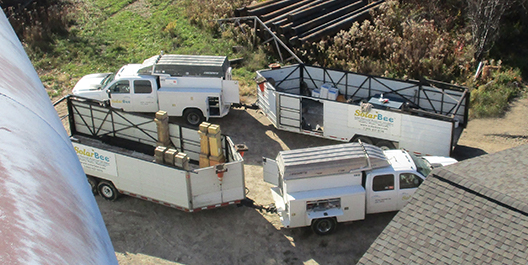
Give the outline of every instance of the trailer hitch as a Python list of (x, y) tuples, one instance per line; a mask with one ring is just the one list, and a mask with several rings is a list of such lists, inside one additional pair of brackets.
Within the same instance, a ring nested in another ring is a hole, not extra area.
[(265, 211), (268, 213), (277, 213), (277, 210), (274, 204), (268, 205), (270, 206), (265, 206), (256, 204), (254, 200), (251, 199), (246, 197), (246, 198), (240, 201), (239, 206), (244, 206), (256, 209), (260, 211), (261, 212)]
[(259, 109), (258, 105), (255, 103), (254, 103), (250, 105), (243, 103), (232, 103), (231, 107), (238, 108), (250, 109), (257, 110)]

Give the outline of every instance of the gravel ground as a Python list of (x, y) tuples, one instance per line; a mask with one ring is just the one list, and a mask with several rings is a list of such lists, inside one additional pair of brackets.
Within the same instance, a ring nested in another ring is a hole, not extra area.
[[(108, 202), (97, 196), (97, 201), (104, 219), (120, 264), (355, 264), (396, 213), (389, 213), (370, 215), (363, 221), (339, 224), (337, 232), (328, 236), (317, 236), (308, 228), (285, 229), (281, 227), (279, 218), (276, 214), (262, 213), (252, 208), (232, 206), (193, 213), (188, 213), (153, 203), (125, 196), (114, 202)], [(262, 156), (274, 158), (279, 150), (301, 148), (336, 143), (332, 141), (276, 130), (260, 112), (253, 110), (234, 109), (226, 118), (210, 121), (221, 125), (223, 133), (230, 135), (234, 142), (246, 144), (250, 149), (245, 155), (245, 167), (246, 185), (249, 191), (248, 196), (259, 204), (266, 205), (271, 203), (270, 185), (262, 181)], [(521, 99), (513, 103), (510, 111), (503, 118), (471, 120), (453, 154), (458, 159), (465, 159), (480, 155), (499, 151), (528, 142), (528, 125), (526, 118), (528, 107), (528, 99)]]

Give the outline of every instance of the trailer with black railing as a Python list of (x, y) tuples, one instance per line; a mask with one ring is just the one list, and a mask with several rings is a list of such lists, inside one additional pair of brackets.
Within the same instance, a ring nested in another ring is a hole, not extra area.
[(402, 148), (416, 153), (446, 156), (450, 155), (468, 122), (469, 90), (463, 87), (431, 80), (400, 80), (300, 64), (257, 71), (257, 79), (258, 106), (278, 129), (347, 142), (361, 140), (366, 143), (373, 144), (386, 149)]
[[(218, 149), (222, 156), (222, 160), (203, 165), (200, 161), (200, 154), (204, 152), (201, 143), (201, 138), (197, 130), (174, 124), (167, 124), (160, 126), (163, 118), (125, 112), (105, 105), (101, 101), (71, 96), (64, 99), (67, 101), (69, 129), (72, 143), (94, 192), (109, 200), (114, 200), (123, 194), (154, 202), (189, 212), (247, 202), (244, 175), (243, 158), (240, 152), (240, 145), (235, 145), (229, 137), (221, 134), (215, 135)], [(163, 131), (159, 127), (164, 127), (165, 136)]]

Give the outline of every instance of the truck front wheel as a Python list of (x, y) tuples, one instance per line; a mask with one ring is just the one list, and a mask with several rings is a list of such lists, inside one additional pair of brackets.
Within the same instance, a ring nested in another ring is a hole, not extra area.
[(98, 184), (97, 189), (100, 195), (105, 199), (111, 201), (113, 201), (117, 199), (119, 193), (112, 183), (105, 181), (103, 181)]
[(184, 111), (184, 118), (188, 124), (195, 126), (197, 126), (203, 122), (204, 121), (204, 117), (201, 111), (197, 109), (188, 109)]
[(322, 218), (320, 219), (316, 219), (312, 221), (312, 226), (311, 224), (312, 229), (316, 234), (321, 235), (327, 235), (332, 233), (336, 230), (337, 223), (335, 218)]

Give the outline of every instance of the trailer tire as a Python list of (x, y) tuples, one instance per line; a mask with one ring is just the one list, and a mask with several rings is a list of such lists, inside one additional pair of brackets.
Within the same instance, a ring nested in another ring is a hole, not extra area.
[(336, 230), (337, 222), (335, 218), (319, 218), (321, 219), (316, 219), (312, 221), (312, 226), (311, 224), (312, 229), (316, 234), (321, 235), (327, 235), (332, 233)]
[(184, 118), (187, 123), (194, 126), (198, 126), (200, 124), (204, 121), (204, 117), (202, 113), (199, 109), (186, 109), (184, 112)]
[(383, 150), (388, 150), (395, 149), (395, 147), (393, 143), (388, 141), (380, 140), (382, 141), (377, 142), (376, 145), (377, 146), (381, 148)]
[(355, 137), (353, 141), (356, 142), (358, 142), (360, 139), (362, 143), (371, 144), (372, 146), (373, 142), (372, 139), (368, 137), (364, 136), (357, 136), (359, 137)]
[(92, 191), (93, 195), (97, 195), (98, 191), (97, 193), (98, 188), (97, 190), (97, 184), (98, 184), (96, 179), (95, 178), (91, 176), (87, 176), (87, 179)]
[(97, 189), (100, 195), (105, 199), (111, 201), (115, 201), (118, 197), (119, 193), (115, 187), (111, 182), (103, 181), (102, 181), (97, 185)]

